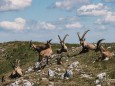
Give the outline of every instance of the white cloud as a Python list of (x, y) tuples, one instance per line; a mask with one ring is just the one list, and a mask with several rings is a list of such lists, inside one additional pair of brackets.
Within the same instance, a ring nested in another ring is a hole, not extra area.
[(97, 16), (106, 15), (108, 11), (108, 7), (104, 6), (102, 3), (98, 3), (97, 5), (93, 4), (89, 5), (85, 5), (81, 7), (78, 9), (77, 8), (77, 13), (80, 15), (88, 15)]
[(0, 24), (0, 28), (4, 29), (5, 30), (18, 31), (23, 31), (27, 30), (32, 31), (36, 31), (40, 29), (52, 30), (56, 28), (56, 25), (53, 24), (49, 22), (41, 22), (35, 21), (35, 22), (28, 20), (26, 20), (22, 18), (17, 18), (13, 21), (1, 21)]
[(105, 23), (106, 22), (114, 23), (115, 25), (115, 13), (109, 12), (108, 11), (107, 16), (106, 15), (104, 21), (105, 19)]
[(96, 23), (99, 24), (108, 24), (106, 23), (111, 24), (115, 24), (115, 13), (113, 12), (109, 12), (102, 18), (97, 19)]
[(0, 0), (0, 11), (5, 11), (18, 10), (22, 9), (31, 5), (32, 1), (33, 0)]
[(45, 22), (41, 22), (37, 24), (37, 28), (40, 29), (44, 29), (51, 30), (56, 28), (57, 27), (53, 24)]
[(81, 28), (83, 26), (78, 22), (74, 22), (76, 23), (66, 24), (65, 27), (68, 28)]
[(55, 2), (55, 6), (56, 8), (60, 8), (64, 9), (69, 10), (72, 8), (79, 6), (82, 4), (87, 3), (90, 1), (88, 0), (60, 0), (59, 2), (59, 0)]
[(17, 31), (21, 30), (25, 30), (24, 29), (26, 23), (26, 20), (22, 18), (17, 18), (13, 21), (15, 22), (5, 21), (0, 22), (0, 27), (7, 30), (19, 30)]
[(115, 2), (115, 0), (105, 0), (103, 1), (110, 2)]

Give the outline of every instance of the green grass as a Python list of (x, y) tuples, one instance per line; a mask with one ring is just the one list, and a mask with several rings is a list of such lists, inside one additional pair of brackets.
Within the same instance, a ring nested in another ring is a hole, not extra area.
[[(38, 59), (38, 53), (34, 50), (29, 47), (29, 42), (25, 41), (22, 42), (18, 41), (13, 41), (15, 42), (0, 43), (0, 76), (4, 75), (5, 74), (9, 74), (12, 70), (12, 68), (10, 62), (12, 62), (16, 59), (18, 59), (20, 60), (22, 69), (26, 68), (27, 70), (27, 67), (32, 66)], [(68, 59), (70, 64), (71, 63), (75, 61), (79, 61), (82, 65), (82, 69), (87, 73), (92, 73), (94, 77), (98, 74), (102, 72), (106, 72), (108, 76), (108, 78), (110, 78), (115, 79), (115, 56), (111, 59), (107, 61), (105, 61), (97, 62), (93, 63), (94, 58), (99, 58), (97, 57), (101, 54), (99, 52), (97, 53), (93, 52), (95, 51), (90, 51), (90, 52), (79, 55), (72, 57), (72, 54)], [(85, 86), (93, 86), (94, 84), (94, 78), (93, 80), (89, 80), (82, 78), (84, 79), (79, 78), (79, 75), (76, 74), (72, 79), (73, 80), (68, 81), (64, 80), (61, 81), (57, 79), (55, 84), (59, 84), (62, 83), (68, 86), (75, 86), (71, 84), (77, 83), (76, 86), (84, 86), (85, 83)], [(113, 52), (115, 52), (115, 43), (107, 43), (103, 45), (107, 47), (110, 46), (113, 48), (109, 49), (109, 50)], [(56, 53), (56, 50), (60, 47), (59, 44), (54, 44), (52, 45), (53, 53)], [(71, 47), (75, 47), (80, 46), (77, 44), (67, 44), (67, 45), (70, 51)], [(38, 42), (34, 42), (34, 43), (39, 45), (40, 44), (42, 43)], [(65, 62), (66, 57), (61, 59), (63, 60), (61, 61)], [(33, 86), (40, 86), (37, 83)], [(54, 65), (51, 67), (55, 67), (58, 65)], [(64, 63), (65, 66), (68, 64)], [(79, 51), (75, 52), (78, 53), (79, 53)], [(71, 51), (68, 52), (71, 53)], [(86, 66), (87, 64), (87, 68)], [(71, 85), (68, 85), (69, 84)]]
[[(3, 50), (4, 49), (6, 50), (2, 52), (0, 50), (1, 55), (0, 53), (0, 70), (1, 68), (0, 73), (1, 76), (3, 73), (6, 73), (12, 70), (12, 68), (10, 62), (12, 62), (16, 60), (17, 59), (21, 60), (21, 65), (22, 67), (26, 67), (32, 64), (38, 60), (38, 53), (34, 50), (29, 47), (29, 42), (25, 42), (15, 41), (13, 42), (1, 43), (0, 46)], [(56, 51), (59, 47), (59, 45), (57, 44), (53, 44), (52, 47), (54, 52), (52, 53), (56, 53)], [(39, 42), (33, 42), (38, 45), (42, 43)], [(66, 44), (69, 46), (70, 48), (70, 44)]]

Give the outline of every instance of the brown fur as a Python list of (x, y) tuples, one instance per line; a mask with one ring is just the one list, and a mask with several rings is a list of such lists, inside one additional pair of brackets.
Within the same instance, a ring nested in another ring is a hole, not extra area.
[(23, 76), (22, 69), (20, 67), (20, 60), (16, 60), (14, 64), (12, 64), (13, 70), (10, 76), (12, 78), (20, 77)]
[(110, 58), (108, 59), (112, 58), (113, 54), (113, 53), (106, 49), (102, 46), (99, 48), (102, 50), (100, 50), (103, 58)]
[(67, 52), (68, 50), (67, 45), (66, 47), (65, 41), (66, 37), (70, 35), (66, 34), (63, 39), (64, 40), (61, 39), (59, 35), (58, 36), (58, 37), (60, 41), (61, 48), (57, 50), (57, 54), (61, 54), (63, 52)]
[(51, 57), (52, 53), (53, 53), (52, 48), (50, 42), (49, 45), (48, 44), (47, 49), (41, 51), (39, 57), (40, 55), (39, 59), (40, 57), (40, 61), (44, 58), (46, 58), (47, 59), (47, 63), (48, 65), (48, 58)]
[(102, 40), (103, 40), (105, 39), (101, 39), (97, 42), (97, 46), (95, 46), (95, 45), (91, 43), (87, 43), (85, 40), (85, 38), (84, 38), (87, 32), (89, 31), (91, 30), (87, 30), (87, 31), (86, 30), (81, 38), (78, 31), (77, 34), (81, 45), (82, 47), (82, 51), (79, 53), (84, 53), (89, 51), (90, 50), (95, 50), (96, 52), (100, 50), (99, 49), (98, 47), (99, 47)]
[(50, 43), (52, 39), (48, 41), (47, 42), (47, 43), (43, 45), (39, 46), (38, 46), (34, 44), (33, 45), (31, 40), (30, 43), (30, 47), (31, 47), (38, 52), (39, 56), (38, 62), (39, 61), (40, 63), (41, 59), (41, 56), (44, 56), (40, 53), (44, 51), (42, 50), (45, 50), (49, 48), (51, 44), (52, 43)]
[(48, 40), (46, 44), (40, 45), (39, 46), (34, 44), (33, 45), (31, 40), (30, 42), (30, 47), (31, 47), (39, 53), (43, 50), (47, 49), (47, 47), (49, 43)]

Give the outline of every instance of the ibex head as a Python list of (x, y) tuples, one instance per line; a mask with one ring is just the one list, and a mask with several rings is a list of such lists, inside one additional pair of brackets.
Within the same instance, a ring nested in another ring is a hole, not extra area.
[(58, 37), (60, 41), (61, 46), (63, 46), (65, 44), (65, 40), (67, 36), (68, 36), (70, 35), (66, 34), (63, 39), (62, 41), (59, 35), (58, 36)]
[(51, 46), (51, 43), (52, 39), (51, 39), (47, 41), (46, 46), (49, 47)]
[(78, 31), (77, 34), (81, 45), (85, 40), (85, 38), (84, 38), (87, 32), (89, 31), (91, 30), (87, 30), (87, 31), (86, 30), (82, 36), (81, 38)]

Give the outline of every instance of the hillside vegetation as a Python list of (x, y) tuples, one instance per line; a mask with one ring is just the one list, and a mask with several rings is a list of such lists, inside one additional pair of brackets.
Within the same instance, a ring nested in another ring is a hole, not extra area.
[[(79, 61), (80, 64), (83, 71), (84, 72), (87, 74), (91, 74), (92, 78), (93, 79), (81, 78), (78, 72), (74, 70), (73, 69), (73, 73), (74, 73), (72, 78), (68, 80), (63, 80), (58, 78), (54, 78), (55, 86), (63, 86), (61, 85), (68, 86), (94, 86), (94, 81), (96, 77), (96, 75), (100, 73), (105, 72), (107, 73), (107, 78), (111, 79), (115, 79), (115, 56), (111, 59), (107, 61), (103, 61), (95, 62), (94, 64), (94, 60), (100, 56), (100, 52), (95, 53), (94, 51), (90, 51), (87, 53), (82, 54), (78, 55), (74, 55), (77, 54), (81, 51), (79, 50), (74, 51), (76, 52), (72, 52), (72, 47), (78, 47), (81, 45), (75, 44), (67, 44), (67, 45), (69, 49), (70, 56), (66, 56), (65, 53), (62, 59), (62, 65), (57, 65), (54, 57), (52, 61), (51, 59), (51, 63), (54, 65), (50, 65), (42, 70), (42, 72), (47, 73), (48, 69), (49, 68), (53, 69), (57, 68), (57, 67), (62, 69), (66, 69), (67, 65), (71, 64), (72, 62)], [(25, 41), (21, 42), (19, 41), (15, 41), (13, 42), (1, 43), (0, 46), (0, 77), (2, 77), (4, 75), (9, 76), (12, 70), (13, 70), (11, 65), (10, 62), (12, 62), (17, 59), (19, 59), (21, 64), (21, 68), (25, 71), (29, 68), (27, 67), (33, 66), (38, 60), (38, 53), (36, 51), (29, 47), (29, 42)], [(34, 84), (34, 86), (41, 86), (45, 84), (45, 86), (48, 84), (42, 83), (41, 84), (38, 79), (45, 76), (41, 76), (38, 73), (38, 77), (34, 72), (32, 72), (28, 74), (30, 82), (32, 80), (30, 79), (36, 80), (38, 80), (38, 82), (36, 81)], [(104, 46), (107, 47), (112, 47), (109, 50), (113, 52), (115, 52), (115, 43), (105, 43)], [(60, 47), (58, 44), (52, 44), (53, 52), (55, 54), (57, 49)], [(43, 43), (37, 42), (33, 42), (38, 45)], [(105, 83), (104, 81), (103, 86), (108, 86), (106, 82)], [(10, 80), (11, 82), (14, 80)], [(115, 85), (110, 85), (113, 86)], [(46, 74), (46, 78), (47, 76)]]

